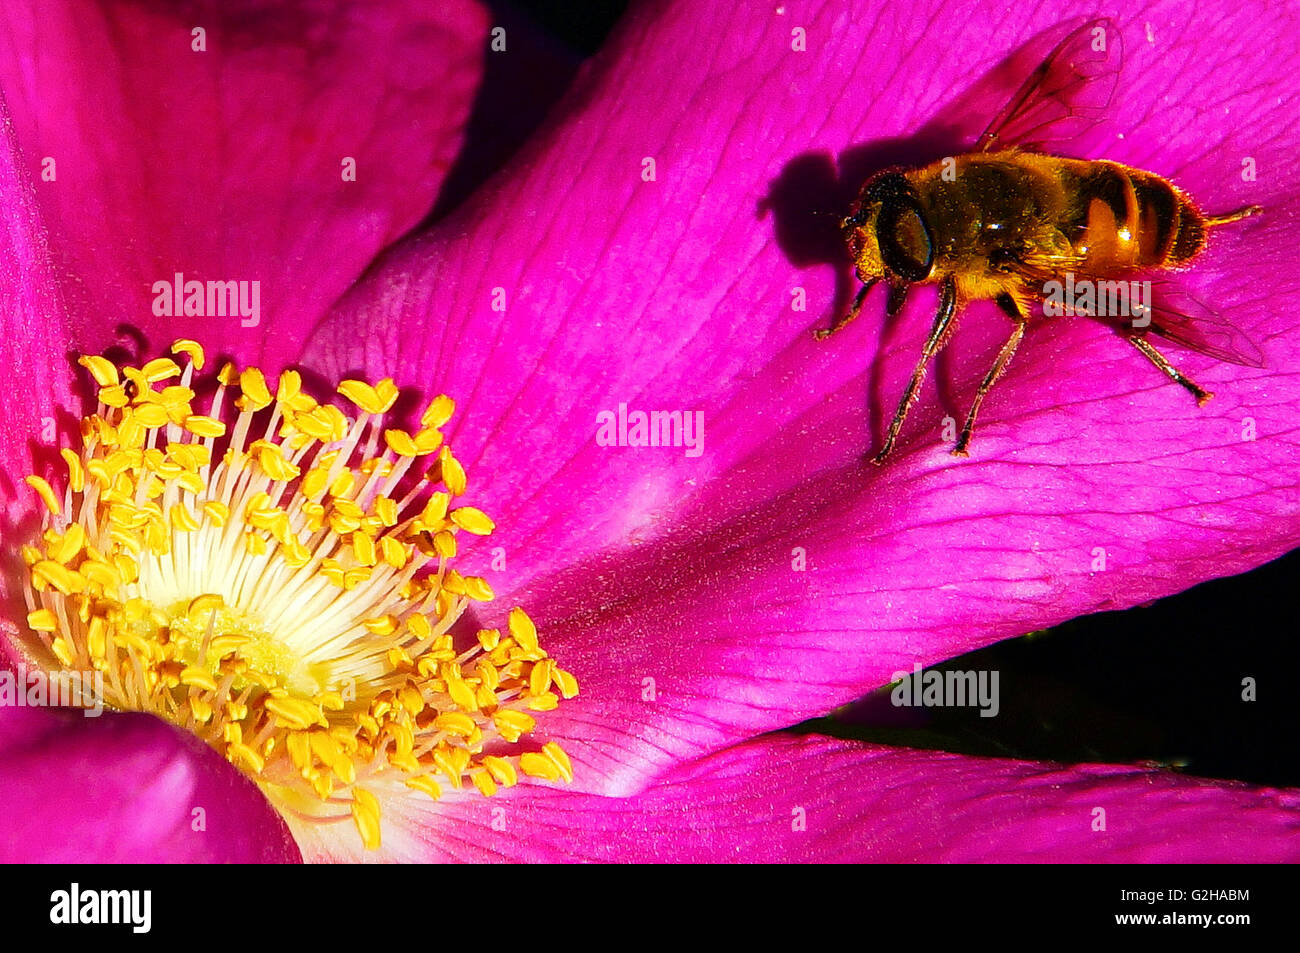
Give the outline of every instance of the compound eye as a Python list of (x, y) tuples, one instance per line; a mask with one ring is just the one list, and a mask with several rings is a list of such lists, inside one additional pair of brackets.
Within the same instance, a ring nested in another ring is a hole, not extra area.
[(909, 209), (900, 216), (895, 229), (897, 244), (902, 252), (917, 263), (918, 267), (923, 267), (928, 271), (931, 261), (932, 251), (928, 233), (919, 213), (914, 209)]
[(879, 234), (882, 253), (887, 265), (901, 277), (909, 281), (922, 281), (928, 277), (933, 263), (933, 249), (928, 229), (919, 208), (910, 202), (897, 204), (882, 219)]

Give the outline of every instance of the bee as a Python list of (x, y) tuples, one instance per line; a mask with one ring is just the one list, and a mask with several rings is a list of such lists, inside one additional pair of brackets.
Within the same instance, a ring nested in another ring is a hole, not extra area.
[(1189, 195), (1160, 175), (1112, 161), (1066, 158), (1048, 153), (1048, 143), (1073, 139), (1100, 119), (1113, 93), (1122, 54), (1118, 33), (1107, 19), (1082, 24), (1058, 44), (993, 119), (971, 151), (918, 168), (888, 168), (868, 178), (841, 227), (861, 286), (849, 310), (815, 337), (821, 341), (859, 316), (871, 287), (882, 281), (888, 285), (887, 315), (898, 314), (912, 285), (938, 283), (939, 307), (918, 362), (873, 462), (880, 465), (891, 452), (930, 362), (950, 338), (964, 303), (991, 299), (1012, 321), (1012, 331), (980, 383), (952, 454), (967, 457), (978, 412), (988, 392), (1005, 371), (1030, 325), (1044, 318), (1044, 301), (1066, 282), (1114, 287), (1145, 277), (1160, 293), (1131, 309), (1122, 325), (1100, 305), (1102, 295), (1063, 312), (1111, 321), (1137, 351), (1202, 404), (1212, 396), (1176, 368), (1147, 338), (1150, 331), (1187, 348), (1236, 364), (1263, 367), (1260, 351), (1245, 335), (1175, 286), (1165, 273), (1190, 265), (1205, 248), (1208, 230), (1261, 212), (1255, 204), (1217, 216), (1202, 213)]

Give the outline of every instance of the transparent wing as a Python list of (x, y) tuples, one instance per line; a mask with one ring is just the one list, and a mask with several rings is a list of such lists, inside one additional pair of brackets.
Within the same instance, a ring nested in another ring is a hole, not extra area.
[(1253, 367), (1265, 367), (1264, 358), (1258, 346), (1245, 334), (1220, 315), (1171, 282), (1164, 280), (1152, 280), (1153, 303), (1150, 330), (1184, 347), (1230, 363)]
[(1122, 44), (1119, 32), (1110, 19), (1098, 18), (1082, 24), (1062, 40), (1026, 80), (993, 120), (977, 142), (976, 152), (1015, 148), (1043, 152), (1049, 144), (1070, 141), (1080, 136), (1103, 118), (1110, 103), (1122, 63)]
[[(1119, 316), (1100, 313), (1096, 308), (1086, 309), (1075, 303), (1070, 303), (1074, 314), (1089, 316), (1115, 326), (1127, 335), (1134, 336), (1155, 333), (1183, 347), (1229, 363), (1253, 367), (1265, 367), (1264, 358), (1258, 346), (1243, 332), (1168, 278), (1141, 273), (1130, 273), (1119, 278), (1083, 274), (1082, 278), (1093, 281), (1149, 281), (1151, 285), (1151, 312), (1148, 319), (1142, 315)], [(1031, 295), (1041, 302), (1042, 295)], [(1035, 289), (1041, 285), (1027, 285)]]

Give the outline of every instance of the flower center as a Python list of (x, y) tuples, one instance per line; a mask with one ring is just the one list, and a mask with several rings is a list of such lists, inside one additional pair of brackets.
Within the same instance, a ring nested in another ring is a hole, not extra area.
[[(198, 343), (182, 339), (167, 357), (123, 369), (99, 355), (80, 359), (98, 385), (98, 410), (81, 421), (81, 453), (62, 448), (67, 484), (61, 495), (40, 475), (26, 478), (47, 507), (43, 536), (21, 550), (29, 571), (26, 592), (36, 660), (53, 671), (100, 672), (106, 706), (151, 712), (198, 735), (256, 780), (281, 811), (303, 820), (327, 822), (351, 816), (367, 848), (380, 845), (380, 800), (410, 789), (436, 799), (446, 784), (491, 795), (523, 774), (550, 781), (573, 779), (569, 759), (556, 743), (532, 743), (533, 715), (577, 694), (577, 682), (540, 648), (535, 627), (522, 608), (509, 612), (507, 631), (484, 628), (471, 637), (451, 631), (470, 605), (494, 598), (487, 580), (452, 570), (459, 534), (489, 535), (495, 525), (480, 509), (453, 503), (466, 492), (466, 475), (440, 433), (455, 408), (445, 395), (432, 400), (414, 433), (382, 426), (399, 393), (393, 382), (343, 381), (338, 390), (356, 408), (355, 417), (305, 395), (297, 372), (282, 373), (273, 395), (259, 369), (224, 367), (214, 381), (194, 379), (206, 361)], [(208, 384), (212, 394), (206, 414), (194, 413), (195, 392)]]

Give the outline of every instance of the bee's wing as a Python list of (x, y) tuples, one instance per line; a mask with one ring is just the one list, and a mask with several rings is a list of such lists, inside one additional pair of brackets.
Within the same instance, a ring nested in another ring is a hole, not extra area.
[[(1149, 323), (1144, 326), (1135, 323), (1135, 319), (1099, 315), (1094, 311), (1075, 311), (1119, 326), (1124, 333), (1131, 335), (1153, 332), (1186, 348), (1229, 363), (1252, 367), (1265, 367), (1264, 358), (1258, 346), (1243, 332), (1226, 319), (1201, 302), (1168, 277), (1138, 272), (1126, 275), (1123, 280), (1133, 279), (1149, 281), (1151, 285), (1151, 311)], [(1042, 302), (1043, 296), (1036, 291), (1043, 287), (1043, 275), (1047, 273), (1047, 262), (1032, 262), (1038, 270), (1025, 270), (1024, 275), (1033, 279), (1026, 283), (1026, 297)], [(1115, 280), (1115, 276), (1085, 275), (1081, 276), (1096, 281)], [(1058, 258), (1050, 260), (1054, 265), (1064, 265), (1068, 259)], [(1050, 276), (1058, 281), (1066, 268)]]
[(1044, 152), (1048, 144), (1075, 139), (1100, 121), (1110, 103), (1122, 61), (1122, 45), (1119, 31), (1110, 19), (1100, 18), (1086, 22), (1064, 38), (1026, 80), (996, 116), (978, 140), (975, 151), (991, 151), (1014, 148)]
[(1152, 279), (1152, 309), (1150, 330), (1180, 345), (1223, 361), (1244, 366), (1265, 367), (1263, 355), (1255, 343), (1227, 320), (1167, 279)]

